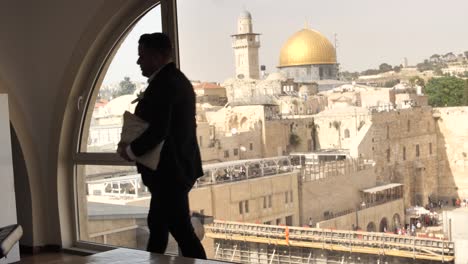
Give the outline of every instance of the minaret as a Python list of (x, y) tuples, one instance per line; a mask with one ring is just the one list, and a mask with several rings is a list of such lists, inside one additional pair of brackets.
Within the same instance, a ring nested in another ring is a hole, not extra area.
[(259, 79), (260, 76), (259, 71), (259, 57), (258, 53), (260, 45), (259, 34), (255, 33), (252, 33), (252, 21), (251, 14), (247, 11), (243, 11), (240, 15), (238, 19), (238, 30), (237, 34), (231, 36), (233, 39), (233, 45), (235, 57), (236, 78), (241, 79), (249, 78), (254, 79)]

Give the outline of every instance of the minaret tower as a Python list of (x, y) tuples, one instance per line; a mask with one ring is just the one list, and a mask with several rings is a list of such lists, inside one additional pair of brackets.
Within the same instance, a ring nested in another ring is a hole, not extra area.
[(240, 15), (238, 19), (238, 30), (237, 34), (231, 36), (233, 39), (233, 45), (235, 57), (236, 78), (241, 79), (249, 78), (254, 79), (259, 79), (260, 75), (259, 66), (259, 55), (258, 53), (260, 45), (259, 34), (255, 33), (252, 33), (252, 21), (251, 14), (247, 11), (243, 11)]

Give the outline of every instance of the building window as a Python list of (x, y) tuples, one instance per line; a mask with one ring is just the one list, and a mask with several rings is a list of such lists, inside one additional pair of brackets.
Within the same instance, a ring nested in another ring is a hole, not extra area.
[(269, 195), (268, 198), (268, 208), (272, 208), (272, 195)]
[(253, 143), (250, 143), (249, 146), (250, 151), (254, 150), (253, 149)]
[(199, 146), (201, 147), (203, 146), (202, 142), (203, 142), (202, 138), (203, 140), (202, 136), (199, 136)]
[(409, 119), (407, 122), (407, 132), (410, 132), (411, 126), (411, 122)]
[(238, 148), (234, 148), (236, 149), (233, 149), (233, 154), (234, 156), (238, 156), (238, 150), (239, 152)]
[(345, 129), (344, 132), (345, 136), (344, 134), (345, 138), (349, 138), (350, 137), (350, 133), (349, 129)]
[(389, 147), (386, 151), (387, 161), (388, 162), (390, 162), (391, 155), (391, 151)]
[(291, 189), (290, 194), (290, 201), (292, 204), (293, 200), (293, 192)]
[(225, 150), (224, 153), (224, 158), (229, 158), (229, 150)]
[(285, 192), (284, 195), (285, 193), (285, 204), (288, 204), (289, 200), (289, 192)]
[(286, 226), (292, 226), (293, 224), (293, 216), (291, 215), (292, 216), (288, 216), (285, 218)]
[(265, 195), (263, 198), (263, 208), (266, 209), (267, 207), (267, 198)]
[(417, 144), (416, 147), (416, 157), (419, 157), (420, 155), (420, 151), (419, 144)]
[(276, 221), (276, 225), (280, 225), (281, 223), (281, 218), (277, 218)]
[(429, 143), (429, 154), (432, 155), (432, 143)]
[(243, 202), (241, 202), (243, 201), (239, 202), (239, 214), (243, 214)]
[(389, 125), (387, 125), (386, 128), (386, 138), (389, 139), (390, 132)]
[(249, 213), (249, 202), (247, 199), (245, 202), (245, 213)]
[(403, 161), (407, 160), (406, 159), (406, 147), (403, 147), (403, 154), (402, 152), (403, 156)]

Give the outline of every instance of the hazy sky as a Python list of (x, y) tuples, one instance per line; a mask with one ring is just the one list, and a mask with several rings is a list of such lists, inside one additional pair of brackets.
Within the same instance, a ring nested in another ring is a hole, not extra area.
[[(216, 81), (220, 82), (234, 76), (234, 59), (230, 34), (236, 34), (237, 18), (244, 8), (252, 14), (254, 33), (261, 33), (260, 64), (266, 65), (269, 72), (275, 71), (278, 63), (281, 47), (291, 35), (302, 29), (307, 21), (310, 27), (321, 32), (333, 43), (333, 34), (337, 34), (338, 42), (337, 57), (342, 70), (359, 71), (371, 68), (377, 68), (379, 64), (384, 62), (394, 65), (401, 64), (406, 56), (410, 65), (416, 64), (435, 53), (444, 54), (451, 51), (457, 54), (468, 50), (468, 0), (395, 0), (391, 1), (375, 0), (292, 0), (288, 1), (270, 0), (178, 0), (178, 8), (181, 68), (191, 80)], [(144, 80), (136, 64), (136, 43), (140, 33), (161, 31), (159, 7), (141, 20), (127, 39), (116, 58), (118, 65), (113, 65), (106, 81), (116, 81), (122, 79), (125, 73), (134, 80)]]

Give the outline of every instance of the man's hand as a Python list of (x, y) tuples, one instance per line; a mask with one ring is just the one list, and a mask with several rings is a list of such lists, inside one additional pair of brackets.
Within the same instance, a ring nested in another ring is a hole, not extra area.
[(132, 160), (128, 155), (127, 150), (126, 152), (127, 147), (129, 144), (121, 142), (119, 142), (118, 145), (117, 152), (124, 160), (128, 161), (132, 161)]

